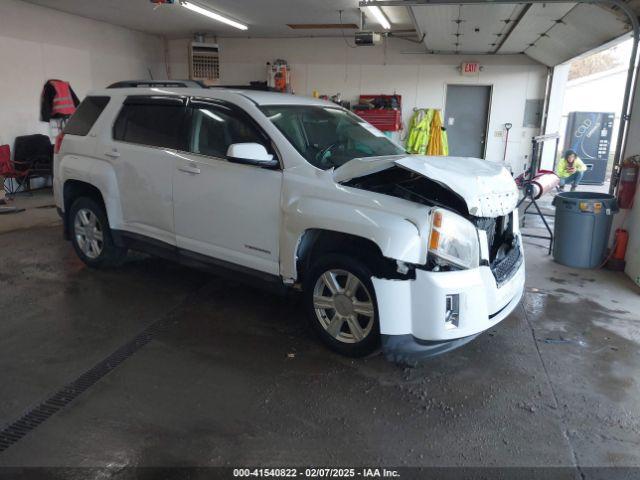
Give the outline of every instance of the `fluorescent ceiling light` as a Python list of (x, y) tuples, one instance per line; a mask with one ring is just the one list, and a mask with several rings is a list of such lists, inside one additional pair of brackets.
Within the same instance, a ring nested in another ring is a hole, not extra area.
[(367, 8), (370, 13), (374, 16), (379, 24), (385, 29), (390, 29), (391, 26), (390, 23), (382, 11), (379, 6), (369, 6), (365, 8)]
[(192, 11), (200, 14), (217, 21), (224, 23), (241, 30), (247, 30), (248, 26), (238, 22), (226, 17), (207, 9), (188, 1), (184, 1), (179, 3), (184, 7)]

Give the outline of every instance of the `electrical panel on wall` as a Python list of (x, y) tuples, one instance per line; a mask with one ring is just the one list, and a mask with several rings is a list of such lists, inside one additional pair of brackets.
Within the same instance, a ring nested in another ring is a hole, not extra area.
[(192, 41), (189, 46), (189, 78), (192, 80), (200, 81), (207, 85), (213, 85), (217, 84), (220, 78), (220, 71), (219, 48), (218, 44)]
[(541, 128), (541, 123), (542, 113), (544, 101), (543, 99), (527, 99), (525, 103), (525, 110), (523, 120), (523, 128)]

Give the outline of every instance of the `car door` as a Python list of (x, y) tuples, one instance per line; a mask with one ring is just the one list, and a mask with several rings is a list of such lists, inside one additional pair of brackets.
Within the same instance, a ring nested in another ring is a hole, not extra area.
[(188, 141), (186, 116), (187, 116), (186, 98), (162, 96), (129, 96), (124, 102), (113, 127), (113, 140), (104, 145), (102, 153), (113, 166), (117, 179), (120, 196), (124, 229), (147, 237), (151, 237), (175, 246), (174, 219), (172, 185), (177, 151), (186, 149)]
[(271, 153), (275, 155), (270, 140), (250, 116), (238, 108), (231, 105), (214, 102), (193, 100), (190, 105), (191, 132), (188, 152), (179, 154), (173, 180), (174, 212), (177, 245), (182, 249), (201, 254), (241, 266), (275, 275), (279, 274), (279, 235), (281, 219), (281, 196), (282, 174), (280, 168), (269, 168), (237, 163), (228, 159), (226, 153), (230, 144), (253, 142), (262, 144)]

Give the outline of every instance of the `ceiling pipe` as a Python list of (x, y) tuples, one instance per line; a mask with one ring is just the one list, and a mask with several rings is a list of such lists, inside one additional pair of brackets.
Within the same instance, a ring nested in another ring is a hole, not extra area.
[[(640, 65), (638, 65), (638, 75), (636, 75), (636, 60), (638, 52), (638, 44), (640, 40), (640, 25), (637, 16), (628, 4), (620, 0), (574, 0), (573, 4), (578, 3), (598, 5), (610, 5), (618, 8), (626, 15), (632, 27), (633, 35), (633, 46), (629, 64), (622, 108), (612, 175), (610, 187), (610, 193), (614, 193), (619, 180), (620, 166), (623, 156), (623, 152), (632, 110), (631, 100), (633, 96), (632, 92), (637, 82), (637, 78), (640, 73)], [(522, 2), (510, 0), (389, 0), (359, 0), (360, 7), (374, 5), (383, 6), (400, 6), (404, 7), (434, 5), (481, 5), (526, 3), (531, 4), (558, 3), (567, 3), (567, 0), (529, 0)]]
[(407, 12), (411, 20), (418, 37), (418, 39), (422, 39), (426, 49), (429, 50), (428, 45), (426, 41), (426, 34), (421, 28), (418, 22), (412, 9), (408, 6), (409, 7), (406, 7)]

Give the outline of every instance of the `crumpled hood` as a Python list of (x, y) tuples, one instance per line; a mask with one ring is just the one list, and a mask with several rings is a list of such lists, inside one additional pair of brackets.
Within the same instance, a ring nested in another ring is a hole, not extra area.
[(491, 217), (502, 216), (514, 210), (518, 200), (518, 193), (516, 185), (510, 174), (501, 164), (471, 157), (452, 157), (408, 155), (400, 156), (364, 158), (351, 160), (333, 171), (334, 180), (339, 183), (385, 170), (395, 165), (419, 174), (441, 184), (463, 198), (471, 215), (481, 217)]

